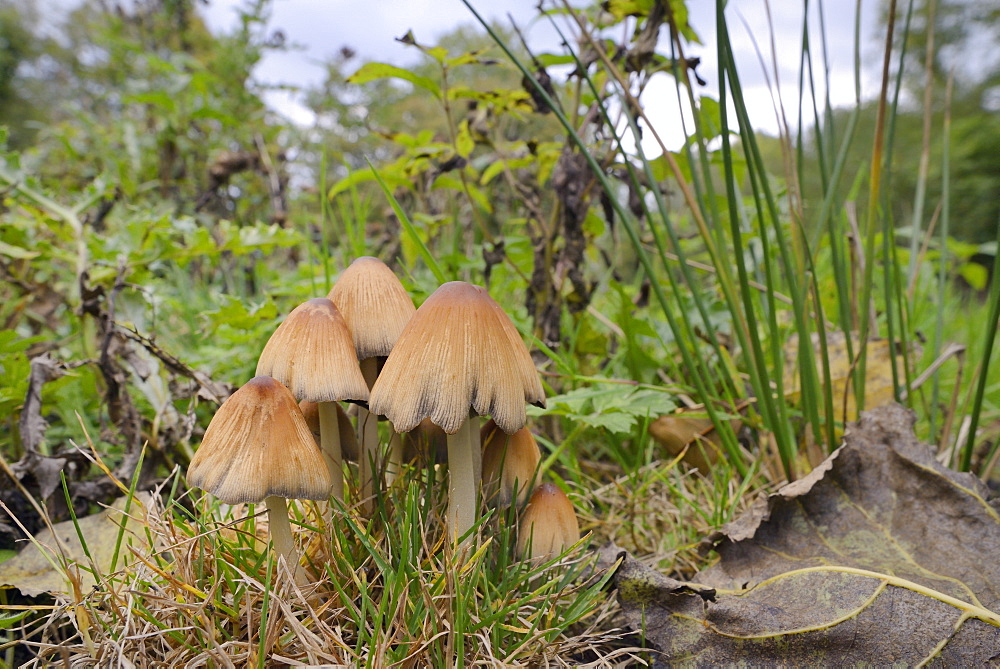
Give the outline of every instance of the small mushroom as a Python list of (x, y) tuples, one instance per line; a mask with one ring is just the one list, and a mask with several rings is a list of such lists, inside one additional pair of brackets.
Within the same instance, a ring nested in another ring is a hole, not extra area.
[(564, 492), (552, 483), (542, 483), (532, 494), (520, 520), (517, 548), (518, 555), (523, 559), (538, 559), (549, 558), (562, 552), (580, 540), (579, 524), (572, 504)]
[(500, 507), (506, 507), (513, 503), (522, 504), (535, 486), (540, 458), (540, 450), (530, 430), (526, 426), (509, 436), (498, 428), (494, 420), (489, 420), (481, 431), (481, 440), (483, 444), (483, 470), (482, 474), (484, 499), (490, 504)]
[(354, 354), (353, 342), (344, 320), (332, 302), (326, 298), (316, 298), (308, 301), (295, 308), (274, 332), (260, 355), (256, 373), (273, 377), (288, 387), (297, 399), (317, 402), (320, 424), (321, 446), (327, 457), (333, 485), (332, 495), (343, 501), (343, 476), (339, 421), (335, 402), (343, 400), (367, 400), (369, 392)]
[(481, 479), (482, 467), (478, 421), (469, 421), (470, 414), (490, 415), (503, 432), (511, 434), (523, 427), (526, 421), (525, 402), (544, 406), (544, 392), (529, 353), (509, 317), (482, 287), (456, 281), (442, 285), (419, 308), (402, 333), (372, 389), (369, 404), (371, 412), (387, 416), (397, 432), (409, 432), (427, 417), (448, 434), (449, 490), (449, 518), (451, 530), (457, 539), (473, 526), (478, 510), (476, 493)]
[(331, 479), (324, 459), (293, 396), (285, 386), (269, 376), (257, 376), (248, 382), (223, 403), (209, 424), (201, 444), (190, 463), (187, 478), (190, 485), (203, 489), (229, 504), (265, 502), (268, 511), (269, 527), (275, 550), (284, 557), (290, 569), (298, 577), (298, 561), (293, 542), (286, 499), (326, 500), (330, 492)]

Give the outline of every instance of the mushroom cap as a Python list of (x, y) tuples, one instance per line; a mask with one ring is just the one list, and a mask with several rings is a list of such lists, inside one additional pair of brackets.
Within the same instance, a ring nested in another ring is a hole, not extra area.
[(562, 490), (551, 483), (543, 483), (533, 492), (520, 520), (517, 550), (519, 557), (532, 559), (548, 557), (560, 553), (577, 542), (580, 538), (579, 525), (571, 502)]
[(515, 498), (518, 504), (523, 503), (535, 485), (540, 456), (540, 450), (530, 430), (525, 426), (511, 435), (507, 435), (497, 427), (494, 421), (490, 420), (481, 429), (481, 442), (483, 446), (482, 472), (483, 494), (486, 500), (501, 507), (509, 506)]
[(352, 336), (358, 360), (374, 357), (388, 356), (405, 326), (415, 312), (413, 302), (392, 270), (379, 259), (372, 257), (359, 257), (344, 271), (327, 296), (341, 312)]
[(367, 400), (369, 392), (358, 364), (349, 330), (342, 316), (332, 302), (326, 298), (314, 298), (295, 308), (273, 333), (260, 356), (255, 374), (271, 376), (287, 386), (298, 399), (318, 402), (348, 400)]
[(269, 496), (302, 499), (327, 499), (331, 486), (331, 478), (325, 462), (300, 410), (289, 390), (275, 379), (258, 375), (234, 393), (216, 412), (189, 467), (187, 478), (190, 485), (204, 489), (228, 504), (257, 503)]
[(489, 414), (503, 431), (510, 434), (525, 426), (525, 402), (544, 406), (544, 392), (530, 355), (509, 317), (482, 287), (456, 281), (443, 284), (419, 308), (402, 333), (373, 387), (369, 402), (370, 412), (387, 416), (398, 433), (408, 432), (427, 416), (448, 434), (456, 433), (472, 410), (481, 415)]
[(417, 458), (429, 461), (433, 458), (434, 463), (444, 463), (448, 462), (447, 445), (447, 436), (442, 429), (425, 418), (412, 430), (401, 434), (405, 462)]

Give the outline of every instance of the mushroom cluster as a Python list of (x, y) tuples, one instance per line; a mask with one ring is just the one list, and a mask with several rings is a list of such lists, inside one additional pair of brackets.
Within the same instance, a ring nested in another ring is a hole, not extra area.
[[(444, 431), (449, 471), (449, 531), (456, 542), (474, 526), (479, 508), (479, 491), (493, 505), (522, 504), (536, 482), (540, 452), (526, 425), (526, 403), (544, 407), (545, 394), (530, 355), (509, 317), (482, 287), (458, 281), (442, 284), (417, 310), (395, 274), (377, 258), (359, 258), (347, 268), (325, 298), (312, 299), (296, 307), (276, 329), (260, 355), (256, 375), (217, 411), (191, 464), (187, 480), (229, 503), (266, 503), (275, 548), (296, 572), (298, 567), (284, 498), (345, 500), (343, 455), (357, 457), (360, 493), (356, 509), (368, 515), (375, 490), (383, 485), (382, 473), (391, 475), (402, 466), (403, 442), (398, 435), (417, 429)], [(542, 485), (527, 504), (521, 554), (532, 557), (573, 544), (580, 537), (571, 505), (560, 513), (560, 535), (541, 537), (547, 515), (540, 494), (548, 498), (556, 493)], [(382, 452), (377, 426), (378, 417), (389, 419), (394, 430), (388, 456)], [(357, 404), (357, 438), (338, 402)], [(478, 416), (492, 416), (482, 429)]]

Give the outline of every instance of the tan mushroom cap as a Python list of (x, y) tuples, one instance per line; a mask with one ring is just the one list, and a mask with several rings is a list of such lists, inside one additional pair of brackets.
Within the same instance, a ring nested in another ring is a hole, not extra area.
[(300, 499), (327, 499), (331, 486), (331, 478), (325, 462), (300, 410), (289, 390), (275, 379), (258, 375), (233, 394), (219, 409), (211, 421), (200, 446), (190, 464), (187, 477), (189, 484), (204, 489), (228, 504), (257, 503), (270, 496)]
[(520, 520), (517, 553), (523, 558), (544, 558), (560, 553), (580, 540), (579, 525), (572, 504), (564, 492), (552, 483), (544, 483), (535, 490), (528, 503)]
[(481, 442), (483, 446), (482, 473), (484, 498), (502, 507), (509, 506), (514, 500), (515, 485), (517, 494), (516, 501), (520, 505), (534, 487), (540, 458), (540, 450), (530, 430), (525, 426), (508, 437), (491, 418), (481, 429)]
[(428, 418), (423, 420), (412, 430), (401, 435), (403, 447), (403, 458), (405, 462), (419, 457), (428, 461), (432, 458), (437, 464), (448, 462), (447, 447), (447, 436), (441, 428), (434, 424)]
[(456, 281), (442, 285), (419, 308), (402, 333), (373, 387), (369, 403), (371, 412), (388, 417), (398, 433), (410, 431), (423, 419), (428, 417), (448, 434), (455, 434), (468, 417), (471, 409), (481, 415), (490, 414), (501, 429), (510, 434), (524, 426), (526, 419), (525, 402), (544, 406), (544, 393), (537, 372), (526, 347), (509, 317), (482, 287)]
[(335, 304), (342, 314), (352, 335), (358, 360), (389, 355), (398, 338), (415, 311), (412, 300), (393, 271), (379, 259), (371, 257), (359, 257), (342, 274), (328, 294), (328, 298)]
[(331, 301), (326, 298), (314, 298), (296, 307), (272, 334), (259, 358), (256, 374), (271, 376), (287, 386), (297, 399), (319, 402), (328, 402), (344, 400), (367, 400), (369, 394), (354, 351), (353, 342), (344, 319)]

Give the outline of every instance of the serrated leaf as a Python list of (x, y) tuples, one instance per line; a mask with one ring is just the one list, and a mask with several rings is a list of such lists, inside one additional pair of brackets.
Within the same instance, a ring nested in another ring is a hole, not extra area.
[(632, 430), (636, 422), (636, 416), (620, 412), (609, 412), (607, 413), (596, 413), (587, 415), (577, 416), (578, 421), (591, 427), (602, 428), (616, 434), (629, 434)]
[(987, 502), (988, 490), (973, 476), (952, 471), (937, 463), (933, 449), (918, 442), (913, 434), (914, 414), (896, 404), (863, 414), (860, 422), (849, 426), (844, 445), (808, 476), (786, 486), (702, 543), (720, 554), (720, 560), (689, 584), (671, 580), (628, 558), (616, 578), (621, 604), (629, 623), (664, 654), (657, 660), (668, 666), (682, 661), (686, 666), (748, 665), (753, 666), (851, 666), (890, 662), (908, 667), (931, 662), (939, 666), (988, 666), (1000, 657), (1000, 515), (997, 500)]

